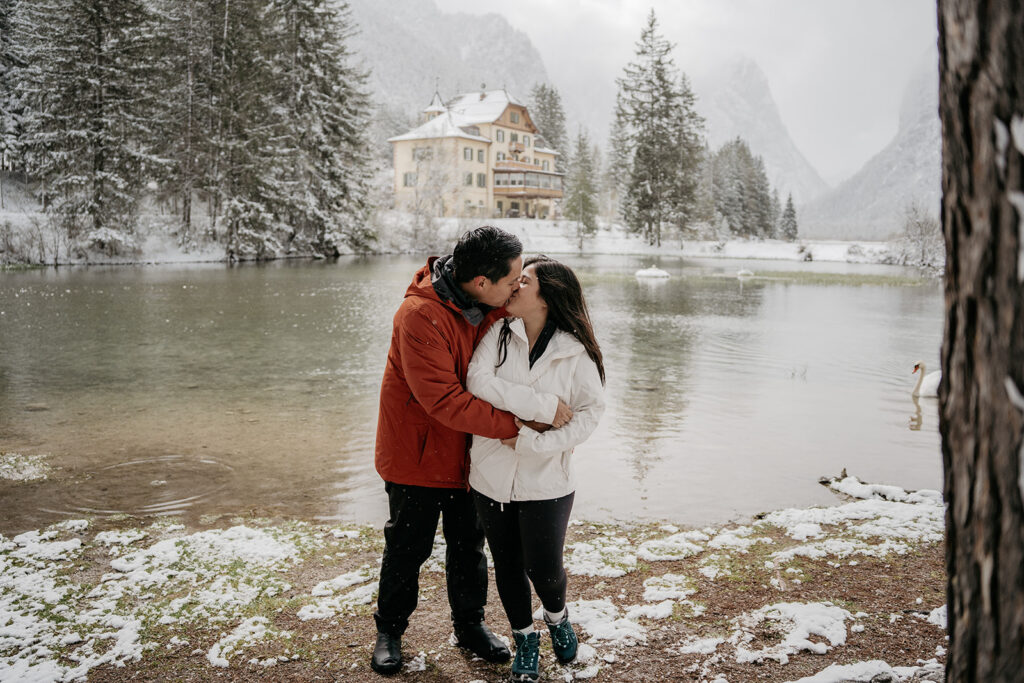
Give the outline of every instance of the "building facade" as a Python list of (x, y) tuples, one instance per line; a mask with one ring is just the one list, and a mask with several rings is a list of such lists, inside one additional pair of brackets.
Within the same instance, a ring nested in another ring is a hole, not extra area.
[(440, 216), (501, 217), (554, 217), (557, 200), (562, 198), (562, 173), (555, 171), (555, 160), (559, 153), (545, 145), (530, 117), (527, 107), (502, 89), (462, 94), (445, 104), (437, 93), (422, 114), (422, 124), (407, 133), (389, 139), (393, 149), (395, 202), (397, 208)]

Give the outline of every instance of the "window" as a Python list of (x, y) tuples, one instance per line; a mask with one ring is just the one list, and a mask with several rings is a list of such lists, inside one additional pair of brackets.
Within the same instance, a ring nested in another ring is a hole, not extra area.
[(479, 149), (478, 151), (477, 149), (477, 161), (480, 163), (484, 163), (485, 158), (485, 154), (483, 149)]
[(508, 173), (495, 173), (494, 178), (494, 183), (495, 187), (504, 186), (508, 184)]
[(429, 147), (417, 147), (412, 149), (412, 158), (417, 161), (422, 160), (429, 160), (433, 158), (433, 148)]
[(502, 215), (503, 213), (503, 202), (498, 200), (497, 205), (497, 211), (498, 215)]
[(412, 187), (416, 186), (417, 182), (417, 174), (414, 172), (406, 172), (403, 177), (403, 185), (406, 187)]
[(542, 163), (542, 170), (546, 170), (545, 171), (549, 170), (549, 161), (547, 160), (543, 160)]
[(507, 158), (504, 152), (497, 152), (496, 156), (496, 160), (499, 161), (503, 161)]
[(541, 187), (548, 190), (551, 186), (551, 177), (547, 175), (541, 175)]
[(511, 134), (510, 132), (510, 142), (517, 142), (518, 140), (518, 135), (516, 132), (512, 132)]
[(472, 186), (473, 182), (473, 175), (470, 171), (470, 173), (465, 173), (464, 180), (464, 185), (468, 186)]
[(505, 133), (503, 129), (498, 129), (496, 132), (496, 141), (499, 142), (504, 142), (505, 137)]
[(510, 121), (514, 124), (519, 122), (519, 116), (518, 112), (510, 112)]
[(473, 150), (469, 147), (464, 147), (464, 159), (471, 161), (473, 160)]
[(523, 143), (525, 147), (529, 147), (530, 145), (530, 138), (528, 135), (524, 135), (523, 138)]
[(482, 188), (486, 188), (486, 174), (482, 173), (478, 173), (476, 177), (477, 177), (477, 186)]
[(532, 173), (527, 173), (526, 176), (525, 183), (527, 187), (539, 187), (539, 178), (538, 174)]

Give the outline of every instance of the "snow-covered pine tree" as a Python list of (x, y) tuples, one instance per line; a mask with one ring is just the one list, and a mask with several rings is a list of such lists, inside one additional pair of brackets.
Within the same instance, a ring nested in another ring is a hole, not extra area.
[(213, 58), (208, 66), (210, 151), (208, 184), (210, 221), (213, 236), (223, 239), (229, 259), (264, 259), (284, 250), (281, 241), (287, 238), (287, 231), (275, 209), (283, 204), (282, 195), (287, 191), (276, 182), (288, 167), (290, 149), (282, 134), (284, 111), (280, 110), (275, 91), (280, 85), (272, 56), (282, 51), (272, 26), (269, 22), (266, 3), (259, 0), (210, 0), (213, 19), (212, 44)]
[(781, 229), (780, 222), (782, 210), (781, 200), (779, 195), (778, 188), (772, 188), (770, 208), (771, 232), (771, 236), (776, 239), (781, 238)]
[(695, 106), (696, 98), (692, 91), (689, 81), (685, 74), (681, 74), (678, 88), (679, 98), (673, 134), (675, 151), (677, 156), (675, 169), (676, 177), (675, 183), (670, 186), (669, 212), (668, 221), (675, 226), (681, 237), (692, 230), (693, 224), (698, 220), (697, 211), (697, 199), (704, 143), (703, 136), (704, 120), (696, 111)]
[(760, 238), (770, 238), (772, 234), (771, 213), (771, 190), (762, 157), (752, 155), (747, 147), (748, 156), (749, 186), (750, 190), (747, 209), (749, 220), (750, 230), (753, 235)]
[(566, 130), (565, 116), (560, 95), (555, 87), (544, 84), (536, 84), (531, 92), (531, 98), (530, 113), (533, 121), (547, 145), (559, 152), (562, 156), (556, 157), (555, 170), (565, 171), (567, 162), (567, 155), (569, 151), (569, 142)]
[(286, 147), (286, 163), (279, 166), (280, 204), (278, 210), (291, 230), (290, 238), (323, 254), (336, 255), (341, 247), (349, 246), (361, 250), (368, 249), (374, 238), (366, 223), (369, 145), (367, 134), (370, 107), (366, 87), (366, 74), (355, 66), (347, 44), (354, 31), (347, 3), (328, 0), (273, 0), (272, 11), (280, 37), (281, 51), (276, 55), (279, 107), (284, 113), (281, 135)]
[(787, 198), (786, 204), (780, 220), (780, 230), (782, 238), (788, 241), (795, 241), (798, 237), (798, 228), (797, 217), (791, 192)]
[(149, 146), (154, 134), (150, 114), (155, 93), (151, 88), (152, 20), (146, 4), (138, 0), (38, 0), (18, 20), (18, 26), (28, 32), (25, 41), (29, 67), (21, 83), (29, 113), (24, 141), (30, 174), (40, 181), (51, 213), (71, 238), (79, 237), (110, 252), (130, 248), (131, 238), (124, 234), (134, 231), (136, 205), (146, 179)]
[(632, 166), (632, 149), (629, 137), (629, 131), (622, 99), (621, 91), (618, 95), (614, 118), (609, 133), (609, 154), (602, 178), (603, 182), (603, 190), (607, 198), (606, 202), (609, 208), (608, 218), (623, 218), (622, 199), (625, 195)]
[(597, 232), (597, 198), (596, 169), (589, 136), (582, 129), (577, 135), (565, 181), (566, 189), (563, 201), (563, 214), (570, 220), (575, 222), (575, 233), (578, 249), (582, 251), (583, 241), (586, 236), (591, 236)]
[[(14, 41), (14, 13), (16, 9), (15, 0), (0, 0), (0, 175), (14, 166), (15, 149), (18, 136), (18, 100), (14, 85), (17, 76), (18, 67), (24, 65), (16, 54), (16, 47)], [(3, 208), (2, 176), (0, 178), (0, 208)]]
[(214, 63), (213, 38), (216, 23), (207, 0), (155, 0), (154, 7), (159, 16), (160, 28), (156, 40), (155, 63), (159, 65), (158, 77), (165, 95), (159, 99), (155, 117), (159, 124), (153, 153), (160, 161), (154, 168), (154, 177), (158, 182), (161, 198), (169, 200), (175, 213), (180, 219), (179, 242), (186, 247), (192, 245), (195, 239), (193, 205), (198, 195), (209, 182), (208, 172), (211, 154), (210, 65)]
[[(623, 204), (623, 214), (629, 229), (640, 234), (651, 244), (660, 246), (663, 227), (668, 223), (682, 227), (690, 217), (695, 186), (696, 160), (688, 157), (690, 126), (699, 121), (692, 112), (692, 95), (681, 90), (671, 55), (672, 45), (658, 33), (657, 19), (652, 9), (636, 47), (635, 59), (625, 67), (623, 77), (618, 79), (619, 93), (616, 115), (625, 128), (632, 151), (632, 164)], [(680, 143), (685, 143), (683, 153), (679, 149)]]

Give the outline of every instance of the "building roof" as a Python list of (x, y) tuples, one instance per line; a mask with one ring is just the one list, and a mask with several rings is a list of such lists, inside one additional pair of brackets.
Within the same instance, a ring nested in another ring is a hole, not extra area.
[(461, 128), (472, 124), (460, 123), (450, 111), (445, 111), (418, 127), (402, 135), (389, 138), (387, 142), (455, 137), (489, 143), (490, 139), (467, 131)]
[(525, 106), (524, 104), (513, 97), (506, 90), (479, 91), (462, 94), (457, 96), (447, 104), (447, 109), (458, 118), (459, 125), (470, 125), (484, 123), (491, 123), (497, 120), (510, 104)]
[(426, 113), (441, 113), (447, 111), (439, 94), (436, 90), (431, 101), (427, 108), (423, 110)]

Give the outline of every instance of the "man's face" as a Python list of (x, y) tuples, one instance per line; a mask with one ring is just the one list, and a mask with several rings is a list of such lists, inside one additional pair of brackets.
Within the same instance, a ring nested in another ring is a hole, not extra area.
[(479, 302), (495, 308), (504, 306), (512, 295), (519, 287), (522, 270), (522, 256), (517, 256), (509, 261), (509, 271), (506, 276), (495, 282), (483, 276), (479, 276), (472, 281), (473, 297)]

